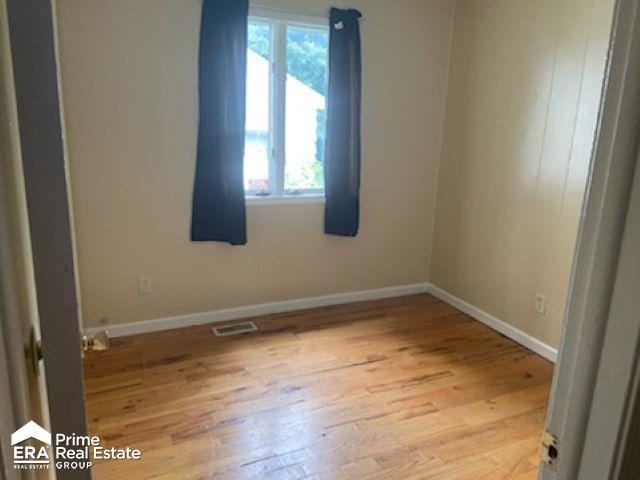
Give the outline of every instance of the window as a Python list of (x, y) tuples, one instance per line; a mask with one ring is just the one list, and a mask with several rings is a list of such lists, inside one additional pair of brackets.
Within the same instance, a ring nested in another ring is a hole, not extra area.
[(326, 18), (305, 18), (267, 12), (254, 11), (249, 19), (248, 33), (246, 127), (244, 169), (245, 193), (250, 196), (322, 195), (324, 191), (324, 180), (323, 176), (329, 31)]

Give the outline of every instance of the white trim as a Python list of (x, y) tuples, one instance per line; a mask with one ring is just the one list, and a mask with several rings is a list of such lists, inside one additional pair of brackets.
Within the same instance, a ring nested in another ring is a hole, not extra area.
[(111, 338), (167, 330), (178, 328), (254, 317), (263, 315), (371, 300), (397, 297), (422, 293), (428, 293), (495, 330), (552, 362), (556, 362), (557, 350), (501, 320), (457, 297), (429, 283), (418, 283), (367, 290), (272, 302), (177, 316), (146, 320), (128, 323), (86, 328), (84, 332), (87, 336), (108, 328)]
[(428, 292), (437, 298), (513, 340), (526, 348), (555, 363), (557, 358), (557, 350), (545, 343), (467, 302), (440, 288), (434, 285), (430, 285)]
[(324, 27), (329, 28), (329, 21), (328, 14), (316, 15), (305, 13), (300, 13), (296, 11), (283, 9), (264, 5), (259, 5), (251, 4), (249, 7), (249, 16), (261, 20), (280, 20), (292, 23), (317, 27)]
[(322, 204), (325, 203), (325, 195), (289, 195), (285, 196), (246, 196), (246, 206), (259, 206), (282, 205)]
[(272, 302), (177, 316), (145, 320), (138, 322), (93, 327), (85, 328), (85, 334), (89, 335), (107, 329), (111, 337), (118, 337), (166, 330), (189, 326), (221, 322), (231, 320), (312, 308), (363, 301), (403, 296), (428, 292), (430, 285), (426, 283), (386, 287), (375, 289), (325, 295), (321, 296)]
[(269, 99), (273, 116), (270, 128), (273, 141), (271, 146), (273, 150), (269, 156), (270, 166), (270, 188), (273, 195), (281, 196), (284, 189), (285, 181), (286, 143), (285, 139), (286, 123), (286, 104), (287, 64), (287, 22), (277, 18), (271, 18), (272, 32), (272, 53), (273, 71), (271, 76), (272, 88), (272, 93)]

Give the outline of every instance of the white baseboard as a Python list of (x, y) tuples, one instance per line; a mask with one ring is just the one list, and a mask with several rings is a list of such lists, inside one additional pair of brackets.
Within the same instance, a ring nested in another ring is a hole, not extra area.
[(220, 322), (238, 319), (305, 309), (363, 301), (403, 296), (413, 294), (426, 293), (431, 286), (427, 283), (419, 283), (374, 289), (289, 300), (271, 302), (185, 315), (145, 320), (137, 322), (89, 327), (85, 328), (84, 332), (89, 335), (107, 329), (111, 338), (167, 330), (189, 326)]
[(448, 304), (549, 360), (556, 362), (557, 350), (539, 340), (504, 322), (484, 311), (429, 283), (414, 284), (397, 286), (289, 300), (279, 301), (184, 315), (145, 320), (136, 322), (84, 328), (85, 333), (89, 335), (107, 329), (112, 338), (131, 335), (161, 331), (190, 326), (227, 321), (231, 320), (319, 307), (424, 293), (429, 293)]
[(434, 285), (430, 284), (428, 290), (429, 293), (441, 300), (502, 334), (541, 356), (555, 363), (557, 359), (557, 350), (543, 342), (507, 323), (442, 289)]

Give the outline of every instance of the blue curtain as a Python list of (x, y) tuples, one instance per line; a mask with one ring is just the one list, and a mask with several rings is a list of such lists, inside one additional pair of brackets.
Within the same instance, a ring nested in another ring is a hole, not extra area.
[(329, 67), (327, 124), (325, 158), (325, 189), (326, 197), (324, 226), (325, 233), (352, 237), (357, 235), (359, 222), (360, 158), (361, 154), (360, 137), (361, 75), (361, 54), (359, 24), (360, 12), (352, 9), (346, 10), (331, 8), (330, 15)]
[(245, 97), (248, 0), (204, 0), (202, 6), (199, 61), (199, 123), (196, 168), (193, 197), (191, 235), (192, 241), (221, 241), (236, 245), (246, 244), (246, 227), (243, 170), (245, 119)]

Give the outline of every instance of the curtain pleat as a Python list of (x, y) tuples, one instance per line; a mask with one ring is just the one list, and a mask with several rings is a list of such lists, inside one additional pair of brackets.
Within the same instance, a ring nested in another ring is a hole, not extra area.
[(325, 233), (344, 236), (356, 236), (358, 232), (359, 218), (360, 165), (361, 149), (360, 135), (361, 85), (361, 51), (359, 25), (360, 12), (352, 9), (346, 10), (331, 8), (330, 16), (328, 104), (325, 158), (325, 191), (326, 197), (324, 227)]
[(202, 8), (199, 56), (199, 120), (196, 167), (193, 195), (191, 237), (192, 241), (221, 241), (236, 245), (246, 244), (246, 227), (243, 168), (245, 126), (245, 107), (248, 0), (204, 0)]

